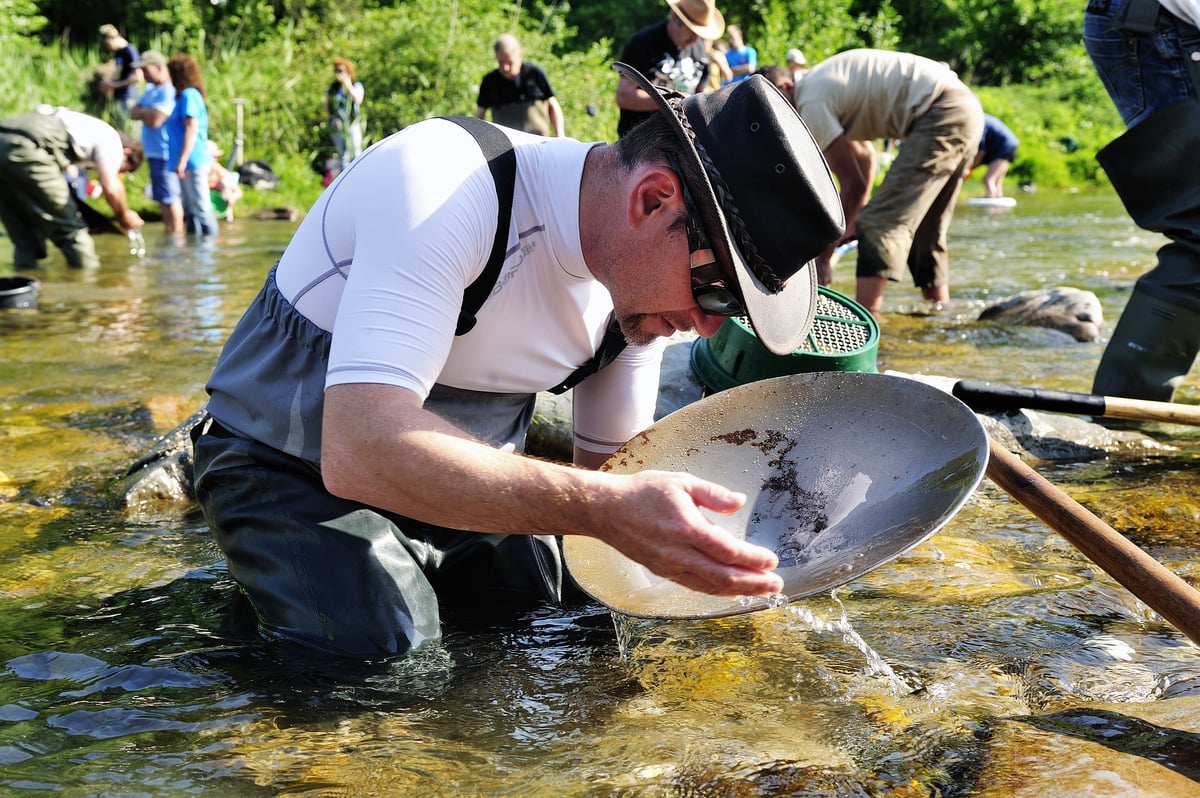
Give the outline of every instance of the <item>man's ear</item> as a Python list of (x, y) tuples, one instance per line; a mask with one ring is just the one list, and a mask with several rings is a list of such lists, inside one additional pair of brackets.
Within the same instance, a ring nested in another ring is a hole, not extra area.
[(664, 165), (652, 165), (646, 167), (637, 180), (628, 210), (630, 227), (634, 227), (664, 213), (673, 221), (683, 203), (682, 193), (679, 187), (679, 179), (671, 169)]

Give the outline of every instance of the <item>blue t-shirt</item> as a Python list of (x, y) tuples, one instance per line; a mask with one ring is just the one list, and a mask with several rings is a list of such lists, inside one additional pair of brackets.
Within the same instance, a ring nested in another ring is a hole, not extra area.
[(168, 118), (158, 128), (153, 128), (146, 124), (142, 125), (141, 139), (146, 158), (169, 159), (168, 130), (169, 119), (174, 110), (176, 90), (170, 82), (158, 86), (152, 82), (147, 84), (139, 99), (137, 104), (163, 113)]
[(750, 72), (743, 74), (735, 75), (729, 82), (737, 82), (747, 77), (754, 72), (757, 67), (757, 53), (755, 48), (747, 46), (739, 50), (730, 49), (726, 51), (725, 55), (727, 63), (731, 69), (740, 66), (748, 64), (751, 68)]
[(980, 146), (980, 151), (983, 155), (981, 163), (988, 164), (998, 159), (1002, 158), (1010, 162), (1014, 160), (1016, 150), (1019, 144), (1019, 140), (1006, 125), (994, 116), (984, 114), (984, 131)]
[(173, 169), (178, 162), (184, 139), (186, 118), (194, 118), (198, 119), (198, 134), (187, 162), (187, 169), (193, 170), (209, 162), (212, 158), (207, 145), (207, 133), (208, 121), (206, 105), (204, 99), (196, 88), (190, 87), (183, 90), (176, 98), (174, 110), (166, 124), (169, 149), (169, 163)]

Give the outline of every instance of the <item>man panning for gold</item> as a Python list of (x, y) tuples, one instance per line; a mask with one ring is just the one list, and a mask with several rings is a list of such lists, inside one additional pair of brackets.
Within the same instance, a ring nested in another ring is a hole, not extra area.
[[(330, 185), (305, 219), (226, 344), (208, 384), (210, 417), (195, 430), (196, 493), (232, 574), (253, 605), (263, 634), (341, 655), (370, 658), (397, 654), (439, 635), (444, 613), (560, 601), (564, 580), (557, 535), (596, 536), (660, 576), (714, 595), (770, 595), (782, 587), (773, 552), (736, 539), (700, 511), (732, 512), (746, 497), (684, 473), (650, 472), (620, 475), (592, 470), (653, 420), (664, 339), (681, 330), (711, 336), (729, 314), (746, 314), (761, 340), (775, 353), (795, 350), (811, 323), (817, 290), (810, 261), (843, 233), (840, 205), (827, 165), (789, 101), (757, 75), (716, 92), (686, 97), (655, 88), (630, 67), (616, 67), (657, 98), (659, 112), (613, 145), (543, 138), (473, 119), (433, 119), (414, 124), (369, 149)], [(521, 455), (537, 392), (573, 384), (575, 467)]]

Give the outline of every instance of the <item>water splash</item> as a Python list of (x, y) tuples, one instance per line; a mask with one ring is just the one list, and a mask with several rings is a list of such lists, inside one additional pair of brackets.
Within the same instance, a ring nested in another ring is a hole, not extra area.
[(135, 228), (128, 231), (128, 236), (130, 248), (130, 254), (140, 259), (144, 257), (146, 253), (146, 249), (144, 237), (140, 229)]
[(629, 659), (633, 644), (636, 622), (632, 617), (610, 610), (610, 614), (612, 618), (618, 647), (618, 655), (621, 662)]
[(801, 622), (811, 631), (838, 633), (845, 643), (852, 645), (862, 653), (868, 666), (867, 673), (873, 676), (880, 676), (887, 680), (898, 693), (907, 694), (914, 692), (916, 688), (907, 682), (864, 640), (851, 623), (844, 605), (835, 591), (830, 593), (830, 597), (840, 612), (839, 617), (833, 620), (827, 620), (818, 616), (809, 606), (799, 604), (789, 605), (786, 611), (792, 618)]
[(735, 600), (741, 607), (752, 609), (768, 609), (788, 606), (790, 599), (786, 594), (780, 593), (776, 593), (768, 596), (738, 596)]

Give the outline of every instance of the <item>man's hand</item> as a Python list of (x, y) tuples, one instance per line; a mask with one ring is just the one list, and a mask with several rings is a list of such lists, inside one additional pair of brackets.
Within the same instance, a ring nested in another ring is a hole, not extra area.
[(746, 502), (745, 495), (683, 473), (648, 471), (628, 476), (628, 485), (614, 501), (598, 504), (596, 536), (656, 574), (697, 591), (720, 596), (756, 595), (767, 596), (783, 590), (783, 579), (773, 571), (778, 565), (778, 557), (768, 549), (741, 540), (708, 519), (700, 508), (722, 513), (733, 513)]
[(117, 220), (125, 230), (131, 230), (139, 228), (144, 225), (144, 221), (137, 212), (131, 209), (127, 209), (119, 215)]

